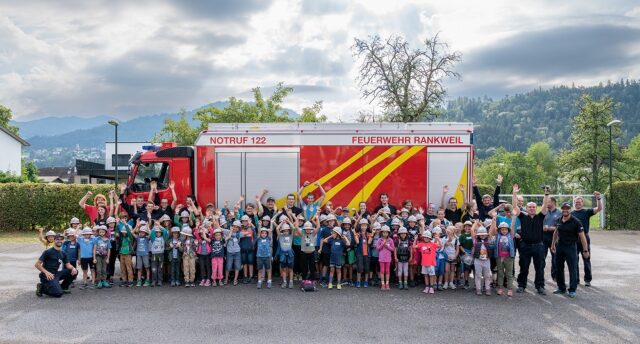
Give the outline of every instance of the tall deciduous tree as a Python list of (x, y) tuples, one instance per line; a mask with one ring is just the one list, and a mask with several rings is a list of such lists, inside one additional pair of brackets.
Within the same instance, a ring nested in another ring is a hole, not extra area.
[[(210, 123), (255, 123), (290, 122), (294, 121), (282, 107), (283, 100), (293, 91), (292, 87), (285, 86), (280, 82), (272, 95), (267, 98), (264, 97), (259, 87), (253, 88), (253, 101), (246, 101), (230, 96), (227, 106), (221, 109), (211, 106), (199, 110), (193, 115), (193, 119), (200, 122), (197, 128), (192, 128), (186, 118), (187, 113), (183, 109), (178, 120), (166, 119), (164, 128), (154, 137), (154, 142), (169, 140), (176, 142), (180, 145), (193, 145), (200, 131), (207, 129)], [(321, 114), (323, 102), (319, 101), (310, 106), (304, 108), (298, 122), (325, 122), (327, 117)]]
[(558, 176), (555, 156), (549, 144), (543, 141), (538, 141), (540, 142), (533, 143), (526, 152), (527, 157), (533, 161), (535, 165), (536, 171), (544, 177), (543, 179), (546, 185), (550, 185), (556, 190), (558, 190)]
[(477, 178), (478, 184), (483, 184), (492, 185), (497, 175), (502, 175), (504, 179), (502, 184), (509, 186), (514, 184), (518, 184), (524, 193), (540, 193), (540, 186), (545, 182), (545, 178), (536, 167), (536, 161), (522, 152), (509, 152), (501, 147), (496, 150), (494, 155), (478, 162), (474, 172)]
[(441, 41), (437, 33), (434, 37), (425, 39), (424, 44), (417, 48), (411, 48), (408, 42), (401, 37), (395, 35), (384, 39), (376, 35), (365, 40), (356, 38), (352, 49), (354, 54), (361, 62), (358, 81), (363, 97), (371, 102), (378, 102), (385, 112), (385, 120), (400, 122), (412, 122), (435, 119), (440, 113), (441, 106), (445, 99), (446, 93), (444, 82), (446, 78), (460, 78), (459, 74), (453, 70), (454, 65), (461, 60), (461, 52), (450, 52), (447, 43)]
[(9, 124), (9, 122), (12, 118), (12, 110), (2, 105), (0, 105), (0, 126), (1, 126), (7, 129), (16, 135), (18, 135), (19, 131), (19, 128), (15, 126)]
[[(613, 119), (613, 112), (615, 105), (612, 99), (607, 97), (597, 101), (592, 99), (590, 95), (583, 95), (577, 105), (579, 112), (572, 120), (571, 149), (563, 152), (560, 158), (560, 163), (565, 173), (564, 177), (570, 182), (577, 183), (584, 191), (589, 192), (597, 190), (605, 190), (607, 185), (609, 154), (609, 129), (606, 125)], [(619, 126), (612, 126), (612, 135), (614, 144), (612, 151), (614, 166), (621, 157), (621, 152), (615, 141), (621, 134)]]
[(628, 147), (624, 150), (623, 155), (623, 160), (624, 162), (623, 169), (625, 173), (625, 177), (635, 180), (640, 180), (640, 134), (632, 139)]

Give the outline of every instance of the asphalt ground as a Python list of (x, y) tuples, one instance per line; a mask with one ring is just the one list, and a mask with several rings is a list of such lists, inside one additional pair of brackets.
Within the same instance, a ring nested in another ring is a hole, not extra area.
[(276, 278), (272, 290), (257, 290), (255, 285), (226, 286), (221, 288), (114, 288), (106, 290), (84, 290), (72, 289), (72, 293), (59, 299), (35, 296), (36, 270), (32, 267), (41, 250), (38, 244), (22, 244), (0, 243), (0, 343), (160, 343), (258, 342), (263, 343), (313, 342), (318, 343), (436, 342), (447, 343), (640, 343), (640, 294), (637, 283), (640, 273), (637, 263), (640, 259), (640, 232), (592, 232), (593, 286), (588, 288), (580, 285), (576, 300), (550, 293), (556, 288), (547, 271), (547, 296), (537, 296), (532, 289), (533, 268), (531, 269), (529, 287), (524, 295), (514, 294), (513, 298), (493, 296), (476, 296), (473, 289), (438, 292), (434, 295), (424, 295), (418, 287), (408, 291), (394, 290), (383, 292), (376, 288), (363, 289), (323, 290), (311, 293), (280, 289)]

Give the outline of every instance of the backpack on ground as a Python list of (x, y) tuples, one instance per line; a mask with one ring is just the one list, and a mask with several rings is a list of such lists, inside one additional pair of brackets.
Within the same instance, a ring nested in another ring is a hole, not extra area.
[(300, 287), (301, 291), (306, 292), (310, 292), (317, 291), (316, 281), (310, 280), (303, 280), (300, 285)]

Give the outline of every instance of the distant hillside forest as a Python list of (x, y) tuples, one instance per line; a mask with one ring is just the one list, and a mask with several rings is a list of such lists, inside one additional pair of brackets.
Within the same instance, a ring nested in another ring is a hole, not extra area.
[(487, 98), (472, 98), (464, 97), (448, 102), (446, 112), (439, 120), (448, 121), (464, 121), (473, 122), (475, 126), (474, 142), (478, 156), (482, 158), (492, 155), (496, 148), (503, 147), (509, 151), (526, 151), (531, 144), (540, 141), (546, 141), (556, 151), (567, 147), (571, 133), (571, 119), (579, 112), (575, 105), (582, 94), (590, 94), (595, 100), (610, 96), (617, 105), (613, 117), (623, 121), (621, 144), (627, 145), (632, 138), (640, 132), (640, 82), (633, 80), (622, 80), (615, 83), (609, 83), (591, 87), (568, 87), (564, 86), (547, 89), (540, 88), (524, 94), (517, 94), (498, 100)]

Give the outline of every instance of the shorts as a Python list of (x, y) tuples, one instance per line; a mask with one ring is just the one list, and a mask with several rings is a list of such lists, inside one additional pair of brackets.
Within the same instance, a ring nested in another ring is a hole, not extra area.
[(424, 275), (435, 276), (435, 267), (433, 266), (422, 266), (421, 271), (422, 274)]
[(357, 265), (357, 272), (362, 274), (363, 273), (369, 273), (370, 269), (370, 260), (369, 256), (357, 256)]
[(144, 268), (149, 268), (150, 266), (149, 256), (148, 255), (146, 256), (136, 256), (136, 269), (142, 269), (144, 265)]
[(268, 270), (270, 270), (272, 266), (271, 265), (271, 257), (257, 257), (257, 269), (259, 270), (263, 269)]
[(330, 260), (329, 265), (331, 267), (341, 268), (343, 266), (343, 262), (344, 258), (341, 254), (340, 256), (330, 256)]
[(398, 262), (397, 265), (397, 275), (400, 276), (408, 276), (408, 270), (409, 262)]
[(348, 265), (352, 265), (356, 263), (356, 255), (354, 250), (348, 250), (347, 253), (347, 263)]
[(236, 270), (234, 271), (239, 271), (241, 268), (241, 256), (240, 252), (235, 252), (237, 253), (227, 253), (226, 262), (226, 270), (229, 271)]
[(321, 256), (321, 260), (322, 266), (329, 266), (330, 264), (330, 253), (328, 253), (322, 252), (320, 256)]
[(89, 269), (93, 270), (95, 269), (95, 265), (93, 262), (93, 258), (81, 258), (80, 261), (82, 270), (86, 270)]
[(287, 251), (280, 251), (278, 258), (280, 265), (281, 268), (293, 268), (294, 264), (294, 252), (291, 250)]
[(253, 250), (249, 250), (241, 249), (241, 261), (242, 265), (252, 265), (254, 261), (254, 252)]

